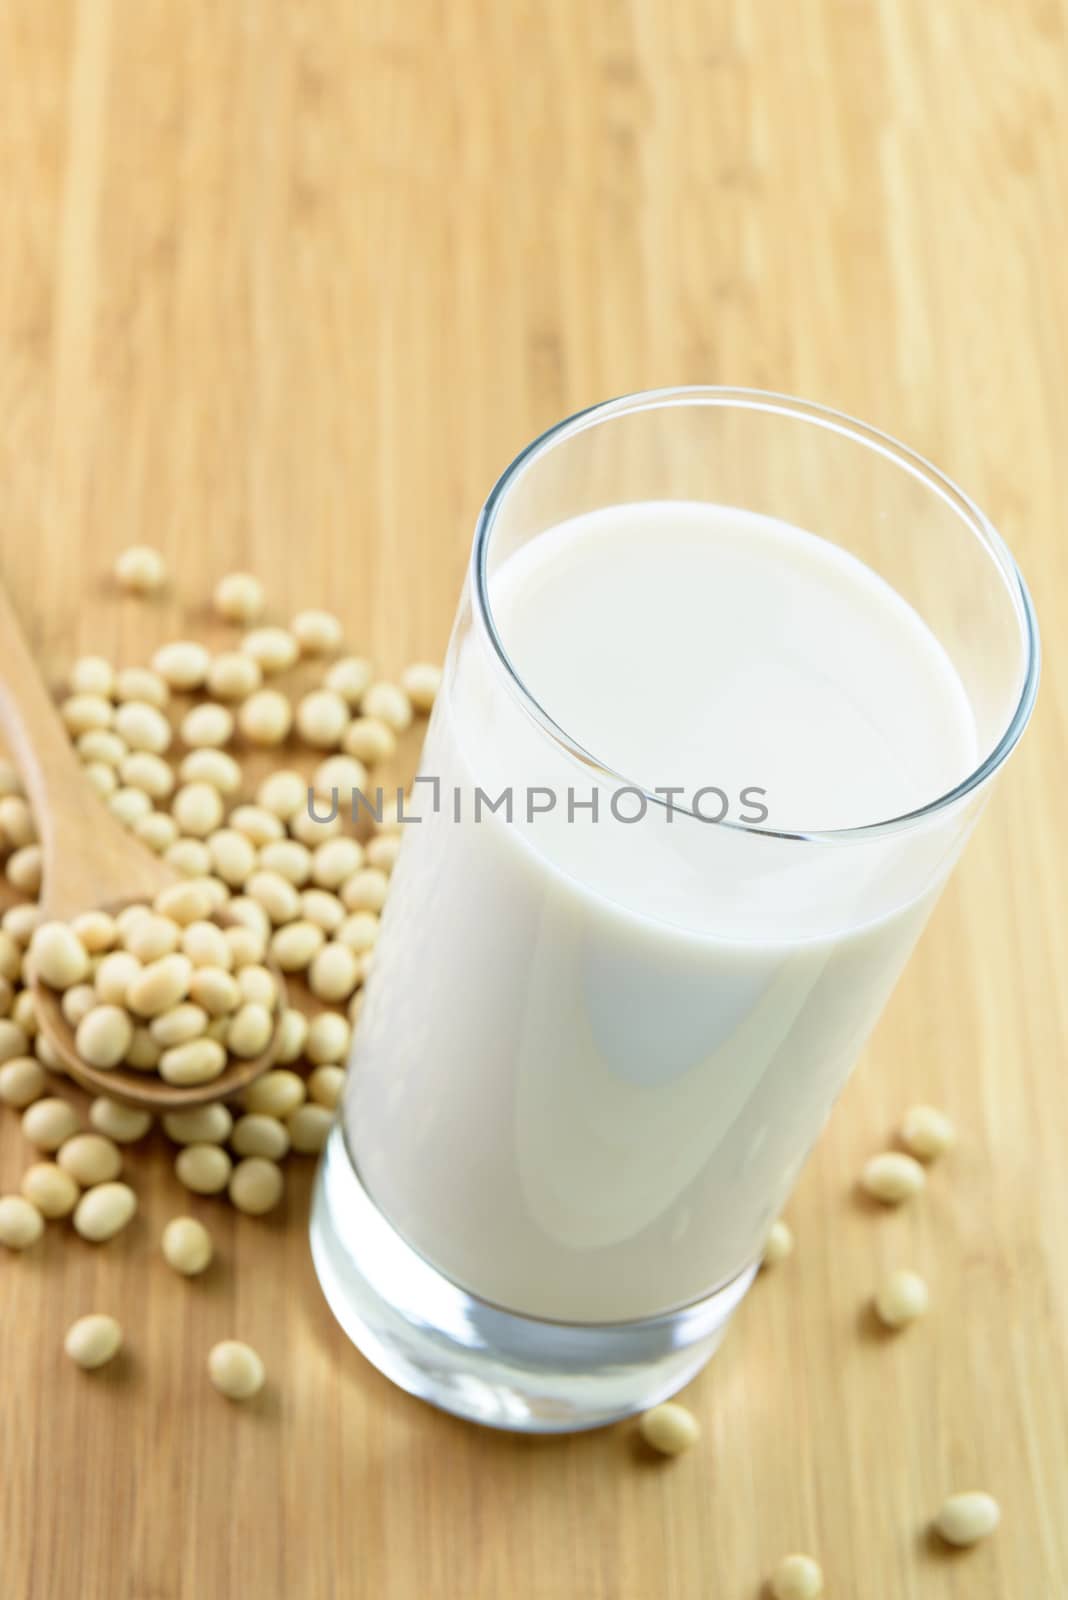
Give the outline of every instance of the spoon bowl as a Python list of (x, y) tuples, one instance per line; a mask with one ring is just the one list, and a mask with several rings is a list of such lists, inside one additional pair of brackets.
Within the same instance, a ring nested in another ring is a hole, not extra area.
[[(267, 955), (262, 963), (275, 979), (277, 998), (273, 1014), (274, 1026), (266, 1048), (256, 1057), (245, 1059), (230, 1056), (220, 1075), (206, 1083), (185, 1086), (168, 1083), (155, 1069), (137, 1069), (121, 1063), (112, 1069), (92, 1066), (76, 1052), (75, 1032), (62, 1012), (62, 993), (49, 987), (35, 974), (31, 979), (39, 1026), (59, 1060), (64, 1073), (88, 1093), (104, 1095), (128, 1105), (157, 1114), (194, 1109), (208, 1103), (233, 1098), (271, 1067), (277, 1055), (282, 1015), (287, 1005), (286, 981), (276, 963)], [(223, 906), (210, 919), (223, 928), (240, 924)], [(113, 915), (135, 902), (128, 899), (100, 908)]]
[[(23, 779), (39, 833), (42, 856), (41, 907), (47, 920), (71, 921), (78, 913), (99, 908), (115, 910), (134, 902), (152, 903), (161, 890), (181, 881), (180, 875), (123, 826), (88, 781), (62, 721), (40, 677), (7, 594), (0, 585), (0, 726)], [(120, 1066), (109, 1070), (92, 1067), (76, 1053), (74, 1032), (61, 1010), (61, 996), (34, 978), (31, 983), (39, 1014), (39, 1028), (70, 1078), (84, 1088), (150, 1111), (190, 1109), (236, 1094), (269, 1068), (276, 1056), (281, 1019), (286, 1003), (286, 985), (277, 966), (265, 959), (278, 987), (273, 1034), (264, 1053), (250, 1060), (229, 1059), (223, 1073), (208, 1083), (183, 1086), (169, 1084), (155, 1072)], [(225, 906), (215, 918), (226, 926)]]

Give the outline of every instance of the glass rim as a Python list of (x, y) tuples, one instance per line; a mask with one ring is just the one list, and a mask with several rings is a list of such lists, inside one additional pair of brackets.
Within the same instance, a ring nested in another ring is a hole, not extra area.
[(501, 473), (485, 501), (476, 524), (470, 570), (476, 613), (511, 689), (525, 711), (553, 741), (584, 766), (625, 788), (643, 794), (647, 803), (699, 821), (709, 820), (626, 777), (578, 742), (545, 710), (515, 667), (498, 630), (489, 595), (488, 564), (491, 536), (507, 494), (537, 460), (558, 444), (616, 416), (680, 406), (729, 407), (791, 418), (833, 432), (882, 456), (946, 501), (993, 556), (1014, 606), (1025, 660), (1021, 689), (1009, 721), (988, 755), (958, 784), (919, 807), (883, 820), (837, 829), (783, 829), (723, 818), (716, 826), (765, 837), (798, 841), (840, 843), (906, 831), (954, 806), (982, 788), (1001, 767), (1018, 742), (1031, 715), (1038, 689), (1041, 653), (1036, 615), (1028, 588), (1010, 548), (980, 507), (951, 479), (921, 455), (880, 430), (833, 408), (771, 391), (731, 387), (694, 385), (634, 392), (594, 404), (555, 423), (526, 445)]

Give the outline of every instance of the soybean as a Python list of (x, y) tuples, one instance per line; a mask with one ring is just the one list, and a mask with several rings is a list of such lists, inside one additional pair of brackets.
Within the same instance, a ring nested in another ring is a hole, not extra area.
[(80, 1317), (68, 1330), (64, 1343), (65, 1352), (77, 1365), (86, 1370), (95, 1370), (113, 1359), (121, 1348), (122, 1332), (120, 1325), (114, 1317), (99, 1312)]

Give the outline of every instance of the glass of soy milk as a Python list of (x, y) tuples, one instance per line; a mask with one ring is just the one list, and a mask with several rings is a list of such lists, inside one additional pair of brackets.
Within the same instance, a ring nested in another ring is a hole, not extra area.
[(537, 1432), (592, 1427), (646, 1407), (675, 1391), (708, 1359), (757, 1270), (764, 1240), (910, 953), (1000, 767), (1025, 728), (1038, 686), (1038, 642), (1030, 599), (1010, 553), (982, 513), (934, 467), (869, 427), (809, 403), (748, 391), (683, 388), (598, 405), (550, 429), (508, 467), (484, 507), (356, 1036), (344, 1105), (320, 1168), (311, 1227), (315, 1266), (332, 1309), (361, 1350), (398, 1384), (448, 1410), (493, 1425)]

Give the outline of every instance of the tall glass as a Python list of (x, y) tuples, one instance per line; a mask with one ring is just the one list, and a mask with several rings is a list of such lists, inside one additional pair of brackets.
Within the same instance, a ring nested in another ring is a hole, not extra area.
[[(871, 428), (812, 404), (744, 390), (686, 389), (633, 396), (590, 409), (547, 431), (504, 472), (484, 507), (436, 706), (354, 1043), (346, 1099), (318, 1176), (311, 1230), (315, 1265), (331, 1307), (364, 1354), (405, 1389), (488, 1424), (539, 1432), (594, 1426), (648, 1406), (683, 1385), (710, 1355), (758, 1267), (763, 1241), (903, 967), (1000, 767), (1026, 726), (1037, 688), (1038, 642), (1030, 599), (1010, 553), (979, 509), (932, 466)], [(731, 754), (731, 780), (678, 786), (671, 750), (650, 769), (620, 770), (616, 749), (656, 749), (661, 720), (682, 696), (692, 724)], [(700, 660), (704, 611), (738, 642), (714, 682), (666, 664)], [(617, 600), (628, 571), (644, 574), (646, 620), (620, 656)], [(559, 719), (570, 703), (583, 705), (580, 729)], [(569, 665), (554, 681), (557, 635)], [(761, 706), (762, 674), (779, 685)]]

